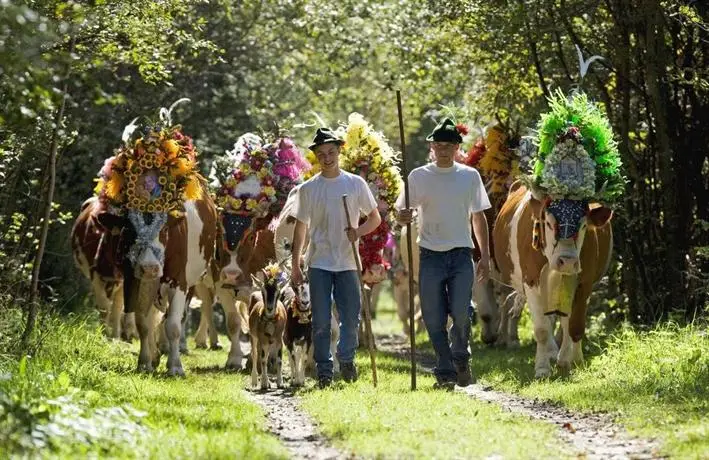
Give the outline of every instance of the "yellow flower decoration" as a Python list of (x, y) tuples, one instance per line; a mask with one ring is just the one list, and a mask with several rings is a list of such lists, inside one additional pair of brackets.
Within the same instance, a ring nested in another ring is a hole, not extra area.
[(189, 180), (185, 188), (184, 196), (186, 200), (197, 200), (201, 198), (202, 194), (202, 189), (199, 178), (194, 174)]
[(180, 147), (177, 141), (171, 139), (163, 142), (162, 146), (167, 155), (167, 159), (172, 159), (176, 157), (180, 151)]
[(274, 187), (270, 186), (267, 186), (263, 188), (263, 192), (269, 197), (274, 196), (276, 193), (276, 191)]
[(184, 157), (180, 157), (177, 161), (174, 167), (177, 173), (176, 176), (184, 176), (188, 174), (194, 168), (195, 164), (191, 159)]
[(118, 174), (113, 174), (110, 179), (106, 183), (106, 195), (111, 199), (116, 199), (119, 195), (121, 191), (123, 184), (123, 178)]
[(255, 199), (251, 198), (248, 198), (246, 201), (246, 209), (250, 211), (256, 208), (258, 204), (258, 203)]
[(240, 209), (243, 205), (243, 200), (236, 198), (230, 197), (232, 201), (231, 203), (233, 208), (236, 209)]
[(101, 178), (98, 178), (93, 180), (97, 183), (96, 184), (94, 188), (94, 193), (99, 196), (101, 192), (104, 188), (105, 184), (105, 180)]

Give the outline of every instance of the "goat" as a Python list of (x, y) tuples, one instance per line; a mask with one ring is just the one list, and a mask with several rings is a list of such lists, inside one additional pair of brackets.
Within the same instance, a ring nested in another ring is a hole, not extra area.
[(252, 280), (257, 290), (250, 298), (249, 328), (251, 344), (252, 382), (252, 388), (256, 388), (258, 384), (258, 368), (261, 367), (261, 389), (266, 390), (270, 388), (267, 372), (267, 364), (270, 357), (276, 357), (276, 384), (278, 388), (282, 388), (282, 358), (283, 334), (286, 323), (286, 313), (284, 305), (280, 300), (281, 292), (288, 284), (285, 274), (277, 264), (270, 264), (258, 272), (256, 276), (252, 275)]
[(309, 286), (307, 282), (285, 290), (284, 296), (287, 316), (284, 337), (284, 343), (289, 355), (291, 371), (291, 386), (302, 386), (305, 382), (305, 368), (306, 362), (312, 351), (312, 314), (309, 291)]

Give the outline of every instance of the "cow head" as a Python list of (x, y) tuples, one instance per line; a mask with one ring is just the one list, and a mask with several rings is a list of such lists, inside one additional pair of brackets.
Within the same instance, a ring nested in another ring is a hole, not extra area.
[(537, 224), (541, 227), (541, 239), (540, 246), (549, 263), (550, 269), (569, 275), (580, 273), (582, 268), (580, 264), (580, 254), (588, 226), (601, 227), (607, 224), (612, 216), (612, 211), (608, 208), (597, 204), (591, 205), (586, 201), (565, 199), (553, 200), (547, 198), (542, 203), (540, 216)]
[(289, 281), (282, 267), (276, 264), (270, 264), (255, 275), (251, 275), (254, 286), (261, 291), (261, 296), (264, 306), (264, 315), (268, 318), (275, 317), (278, 301), (284, 288), (288, 287)]
[(127, 263), (132, 273), (125, 273), (126, 277), (130, 275), (136, 278), (147, 281), (160, 279), (163, 274), (165, 251), (165, 246), (160, 240), (160, 233), (167, 223), (168, 217), (166, 213), (144, 213), (134, 210), (128, 210), (127, 216), (123, 217), (105, 212), (98, 215), (97, 219), (100, 225), (105, 229), (112, 232), (121, 232), (121, 247), (125, 258), (124, 267)]
[(256, 233), (251, 229), (252, 223), (252, 218), (248, 216), (237, 215), (228, 213), (223, 213), (221, 217), (222, 227), (222, 236), (221, 234), (222, 245), (219, 249), (220, 280), (227, 285), (237, 286), (246, 283), (248, 279), (245, 275), (245, 263), (247, 262), (248, 256), (246, 249), (254, 246)]

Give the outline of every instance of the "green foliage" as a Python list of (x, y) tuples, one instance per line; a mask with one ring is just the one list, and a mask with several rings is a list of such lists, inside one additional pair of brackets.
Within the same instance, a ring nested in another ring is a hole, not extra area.
[(473, 352), (472, 367), (484, 383), (500, 389), (518, 392), (525, 396), (560, 403), (574, 410), (607, 412), (632, 432), (642, 436), (659, 438), (667, 455), (685, 458), (701, 458), (709, 448), (709, 439), (706, 435), (709, 425), (705, 416), (709, 406), (709, 394), (705, 383), (709, 377), (709, 338), (703, 325), (681, 327), (671, 324), (665, 324), (646, 331), (637, 330), (625, 324), (614, 331), (592, 326), (585, 341), (584, 350), (587, 365), (573, 371), (570, 376), (556, 375), (546, 380), (534, 380), (533, 359), (535, 348), (530, 325), (525, 326), (521, 334), (523, 345), (519, 351), (506, 350), (494, 351), (476, 344)]
[(246, 377), (216, 370), (226, 360), (226, 352), (193, 352), (183, 361), (191, 374), (185, 379), (164, 379), (151, 375), (143, 376), (135, 373), (138, 345), (107, 341), (93, 318), (77, 316), (62, 319), (53, 314), (42, 318), (42, 333), (33, 336), (32, 351), (14, 349), (14, 353), (7, 353), (7, 344), (18, 339), (21, 334), (21, 311), (4, 303), (0, 305), (0, 354), (0, 372), (0, 454), (3, 458), (17, 456), (64, 458), (89, 457), (126, 457), (181, 458), (191, 455), (203, 458), (286, 458), (285, 452), (276, 439), (266, 433), (263, 415), (239, 389), (246, 384)]

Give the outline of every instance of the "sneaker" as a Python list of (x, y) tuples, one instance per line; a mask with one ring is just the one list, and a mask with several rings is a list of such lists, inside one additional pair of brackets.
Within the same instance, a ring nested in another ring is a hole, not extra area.
[(356, 367), (353, 362), (348, 363), (340, 363), (340, 369), (342, 377), (344, 381), (349, 383), (357, 381), (358, 375)]
[(460, 364), (455, 364), (457, 375), (457, 386), (465, 387), (475, 383), (475, 379), (473, 377), (469, 366), (467, 362), (466, 363)]
[(319, 377), (318, 378), (318, 386), (320, 389), (324, 389), (330, 387), (332, 384), (332, 378), (327, 376), (321, 376)]
[(437, 380), (433, 385), (433, 389), (439, 390), (452, 391), (454, 390), (455, 385), (455, 381), (446, 379), (437, 379)]

